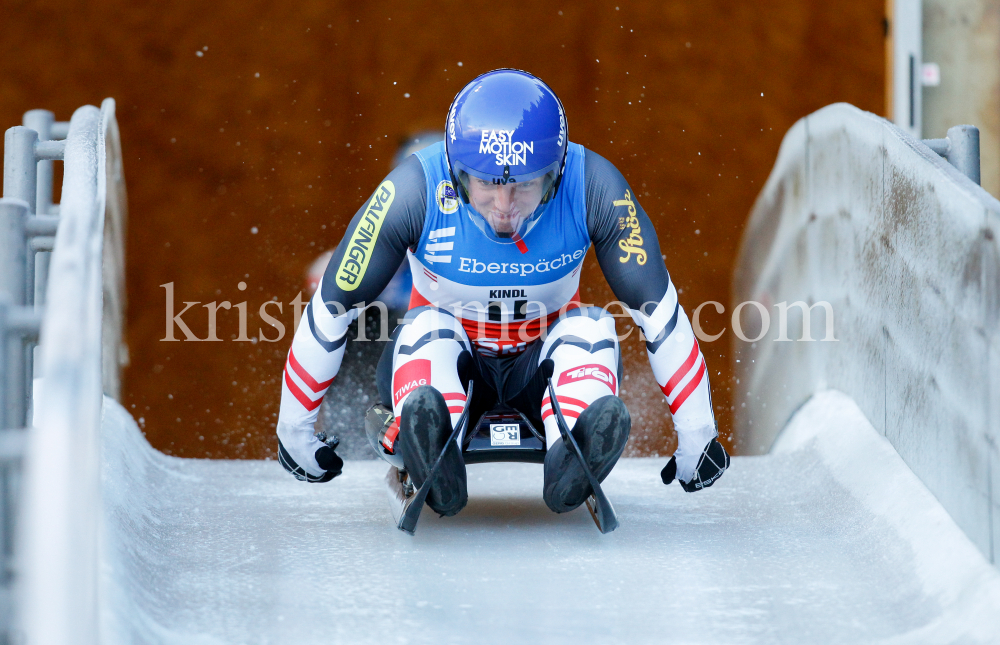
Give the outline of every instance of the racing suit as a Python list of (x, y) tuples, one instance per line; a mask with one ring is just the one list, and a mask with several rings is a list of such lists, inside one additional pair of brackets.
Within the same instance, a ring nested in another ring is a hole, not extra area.
[[(485, 237), (473, 218), (481, 217), (456, 197), (441, 142), (418, 152), (394, 169), (352, 219), (294, 336), (285, 366), (277, 435), (292, 458), (311, 475), (323, 474), (313, 455), (321, 444), (312, 431), (322, 398), (335, 379), (343, 358), (349, 324), (379, 295), (404, 260), (410, 263), (413, 279), (409, 313), (395, 331), (376, 372), (381, 400), (398, 417), (408, 394), (421, 385), (432, 385), (443, 394), (455, 423), (466, 401), (465, 382), (475, 379), (473, 415), (502, 402), (520, 410), (544, 427), (549, 447), (559, 435), (538, 366), (543, 360), (553, 360), (556, 395), (569, 425), (598, 397), (620, 393), (620, 349), (612, 318), (603, 310), (582, 305), (579, 291), (582, 263), (591, 245), (613, 293), (643, 333), (653, 374), (668, 402), (678, 436), (677, 479), (690, 480), (702, 450), (717, 434), (705, 361), (663, 261), (654, 227), (623, 176), (607, 159), (570, 142), (560, 188), (531, 229), (503, 245)], [(474, 360), (459, 361), (464, 352)]]

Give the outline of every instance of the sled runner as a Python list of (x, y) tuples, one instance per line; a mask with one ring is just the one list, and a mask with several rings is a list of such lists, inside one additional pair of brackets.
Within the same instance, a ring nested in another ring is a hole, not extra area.
[(616, 514), (610, 502), (603, 492), (600, 483), (589, 467), (579, 446), (569, 430), (560, 408), (554, 386), (550, 375), (547, 380), (551, 404), (562, 439), (579, 461), (592, 487), (593, 493), (586, 500), (586, 504), (596, 525), (602, 534), (606, 534), (615, 530), (619, 524)]
[[(527, 418), (517, 410), (501, 405), (486, 413), (466, 433), (465, 428), (470, 427), (469, 409), (472, 399), (472, 384), (470, 382), (465, 407), (447, 443), (457, 441), (461, 436), (462, 454), (465, 464), (501, 462), (545, 463), (546, 445), (544, 435), (538, 432)], [(373, 448), (391, 466), (385, 477), (392, 516), (398, 529), (413, 535), (428, 492), (444, 456), (443, 449), (422, 486), (417, 490), (407, 474), (401, 457), (393, 450), (399, 430), (391, 411), (381, 405), (374, 405), (365, 415), (366, 434)], [(617, 528), (618, 520), (612, 505), (604, 494), (598, 481), (588, 466), (578, 445), (569, 431), (555, 395), (550, 378), (548, 385), (558, 426), (563, 440), (582, 465), (594, 492), (585, 503), (601, 533), (609, 533)]]
[[(391, 463), (400, 465), (392, 465), (386, 475), (386, 480), (391, 510), (398, 529), (413, 535), (426, 498), (439, 470), (448, 445), (457, 440), (468, 423), (469, 410), (472, 399), (473, 383), (469, 382), (467, 398), (463, 411), (444, 447), (428, 473), (423, 485), (419, 489), (413, 486), (402, 464), (402, 459), (394, 454), (395, 459)], [(385, 443), (386, 432), (382, 430), (381, 434), (378, 453), (382, 455), (389, 453)], [(369, 416), (377, 406), (373, 406), (366, 415), (366, 434), (371, 441), (372, 435), (368, 420)], [(398, 433), (398, 426), (392, 441)], [(376, 418), (384, 416), (380, 414)]]

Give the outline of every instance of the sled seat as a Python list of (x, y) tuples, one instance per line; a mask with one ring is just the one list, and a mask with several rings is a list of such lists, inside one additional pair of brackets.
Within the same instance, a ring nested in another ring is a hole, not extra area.
[(471, 431), (467, 433), (462, 442), (462, 454), (466, 464), (505, 462), (544, 463), (546, 448), (545, 439), (522, 413), (514, 409), (501, 406), (483, 414)]

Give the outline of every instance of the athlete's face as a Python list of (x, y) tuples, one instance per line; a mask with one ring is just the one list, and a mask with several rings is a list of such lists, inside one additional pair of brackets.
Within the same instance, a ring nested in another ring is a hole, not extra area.
[(543, 178), (536, 178), (526, 182), (501, 185), (470, 176), (468, 186), (470, 203), (479, 214), (483, 216), (498, 236), (510, 236), (519, 229), (524, 220), (532, 214), (539, 205), (542, 197)]

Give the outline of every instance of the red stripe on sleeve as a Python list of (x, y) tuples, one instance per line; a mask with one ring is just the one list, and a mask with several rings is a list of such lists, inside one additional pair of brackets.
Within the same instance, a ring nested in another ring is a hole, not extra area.
[(672, 391), (680, 382), (692, 367), (697, 359), (700, 351), (697, 341), (695, 339), (691, 352), (686, 360), (661, 389), (665, 396), (669, 396)]
[(317, 394), (329, 387), (335, 377), (325, 382), (321, 383), (317, 382), (300, 364), (294, 356), (294, 352), (290, 349), (288, 361), (294, 371), (305, 384)]
[(291, 378), (286, 366), (284, 374), (285, 378), (285, 382), (293, 396), (305, 407), (307, 411), (313, 411), (321, 405), (323, 397), (321, 397), (315, 401), (311, 400), (297, 385)]
[(703, 359), (699, 370), (696, 375), (685, 387), (678, 395), (674, 402), (670, 404), (671, 413), (675, 414), (693, 391), (695, 390), (702, 380), (706, 371), (706, 364)]
[(444, 393), (443, 397), (445, 401), (456, 400), (464, 402), (467, 400), (467, 395), (460, 393)]

